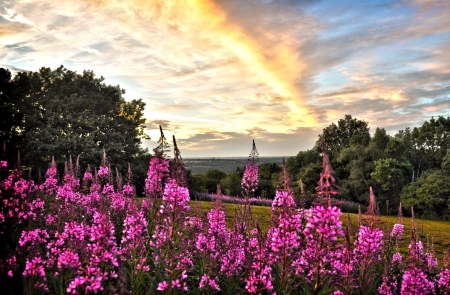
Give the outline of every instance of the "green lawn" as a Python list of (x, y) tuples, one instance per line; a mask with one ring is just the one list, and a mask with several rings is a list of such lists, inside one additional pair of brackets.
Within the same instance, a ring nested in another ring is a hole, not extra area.
[[(445, 251), (446, 252), (450, 246), (450, 221), (436, 221), (417, 219), (416, 217), (416, 222), (418, 229), (418, 233), (420, 238), (426, 248), (427, 236), (429, 237), (430, 245), (433, 238), (435, 251), (441, 266)], [(269, 225), (271, 208), (264, 206), (252, 206), (252, 211), (254, 219), (257, 220), (263, 230), (266, 231)], [(404, 238), (400, 244), (400, 250), (403, 254), (407, 254), (407, 248), (409, 244), (411, 232), (411, 218), (403, 217), (403, 223), (405, 226)], [(212, 203), (203, 201), (191, 201), (191, 212), (199, 213), (200, 211), (205, 217), (207, 212), (210, 208)], [(226, 203), (226, 219), (227, 225), (231, 227), (233, 225), (235, 210), (239, 205)], [(397, 216), (393, 217), (382, 216), (381, 218), (379, 227), (384, 230), (391, 229), (397, 220)], [(353, 235), (358, 229), (358, 214), (350, 214)], [(348, 218), (347, 213), (343, 213), (342, 221), (345, 228)]]

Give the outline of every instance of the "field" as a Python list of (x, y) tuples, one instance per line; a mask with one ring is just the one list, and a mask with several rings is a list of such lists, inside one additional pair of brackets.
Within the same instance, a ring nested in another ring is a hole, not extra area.
[[(184, 158), (183, 162), (186, 168), (187, 169), (192, 171), (192, 174), (199, 174), (204, 173), (211, 169), (216, 169), (228, 173), (235, 171), (238, 167), (242, 170), (246, 165), (248, 158), (246, 157), (239, 158)], [(259, 161), (261, 164), (266, 163), (271, 163), (282, 164), (282, 157), (260, 157)], [(284, 158), (287, 160), (288, 156)]]
[[(81, 179), (68, 168), (62, 181), (58, 181), (55, 161), (46, 172), (45, 182), (38, 184), (24, 178), (20, 170), (3, 171), (4, 178), (0, 183), (3, 200), (0, 222), (4, 230), (2, 234), (1, 281), (9, 283), (3, 294), (149, 294), (334, 294), (382, 294), (450, 294), (450, 262), (443, 257), (450, 243), (450, 222), (416, 220), (415, 239), (411, 239), (411, 218), (403, 218), (403, 222), (397, 222), (395, 217), (378, 217), (375, 198), (371, 189), (369, 205), (359, 223), (358, 214), (342, 214), (339, 207), (334, 206), (336, 192), (331, 184), (331, 171), (326, 161), (317, 189), (318, 203), (307, 209), (298, 209), (288, 181), (280, 175), (281, 184), (271, 202), (253, 197), (258, 185), (258, 164), (248, 161), (241, 184), (244, 200), (251, 200), (268, 206), (245, 206), (221, 202), (191, 201), (184, 176), (164, 158), (154, 157), (151, 161), (145, 184), (145, 197), (139, 201), (128, 177), (126, 184), (121, 184), (121, 179), (113, 183), (111, 171), (104, 163), (93, 173), (88, 168)], [(351, 223), (350, 231), (346, 230), (348, 215)]]
[[(441, 264), (442, 263), (445, 252), (449, 250), (450, 244), (450, 221), (436, 221), (432, 220), (416, 219), (416, 223), (420, 239), (426, 244), (428, 238), (430, 245), (433, 241), (436, 254), (436, 256)], [(264, 232), (266, 232), (269, 226), (271, 213), (271, 207), (263, 206), (252, 206), (252, 213), (255, 219), (261, 227)], [(400, 243), (400, 252), (405, 255), (410, 241), (411, 224), (412, 220), (408, 217), (403, 217), (403, 223), (405, 226), (405, 234), (403, 239)], [(397, 216), (381, 216), (379, 227), (385, 231), (390, 232), (397, 220)], [(234, 226), (234, 218), (235, 210), (240, 206), (236, 204), (225, 203), (226, 213), (226, 220), (228, 228)], [(191, 201), (191, 208), (196, 213), (200, 210), (205, 216), (211, 207), (212, 202), (202, 201)], [(347, 213), (343, 213), (342, 217), (343, 227), (346, 227), (348, 220), (348, 215), (350, 216), (352, 232), (354, 236), (358, 228), (358, 214)], [(365, 217), (363, 213), (363, 218)]]

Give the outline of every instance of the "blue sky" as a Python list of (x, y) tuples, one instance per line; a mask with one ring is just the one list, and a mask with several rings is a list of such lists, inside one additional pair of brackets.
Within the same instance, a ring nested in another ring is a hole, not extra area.
[(163, 125), (167, 139), (174, 133), (183, 157), (209, 156), (247, 156), (254, 138), (261, 156), (295, 155), (299, 151), (311, 148), (324, 127), (348, 115), (368, 121), (372, 131), (381, 126), (391, 134), (407, 127), (415, 127), (434, 116), (450, 114), (450, 2), (425, 0), (401, 1), (343, 1), (183, 0), (73, 1), (11, 0), (0, 2), (0, 65), (13, 71), (36, 71), (41, 67), (57, 68), (61, 64), (80, 73), (86, 68), (104, 77), (107, 84), (119, 85), (125, 89), (127, 99), (142, 98), (147, 104), (145, 113), (147, 130), (152, 139), (143, 145), (152, 148), (158, 139), (158, 124)]

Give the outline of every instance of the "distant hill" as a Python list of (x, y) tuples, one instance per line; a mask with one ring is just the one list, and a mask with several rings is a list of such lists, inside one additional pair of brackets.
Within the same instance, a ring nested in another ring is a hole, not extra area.
[[(234, 171), (236, 171), (238, 167), (242, 169), (244, 168), (248, 160), (248, 157), (229, 158), (227, 157), (215, 157), (213, 158), (209, 157), (207, 158), (183, 158), (186, 169), (191, 170), (193, 174), (199, 174), (207, 172), (210, 169), (217, 169), (227, 173)], [(281, 165), (283, 157), (259, 157), (259, 163), (276, 163)], [(289, 156), (285, 157), (286, 161)]]

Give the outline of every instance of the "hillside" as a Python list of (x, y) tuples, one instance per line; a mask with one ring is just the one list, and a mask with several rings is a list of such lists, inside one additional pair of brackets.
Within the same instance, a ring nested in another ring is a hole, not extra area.
[[(243, 169), (247, 162), (248, 158), (246, 157), (235, 158), (221, 157), (215, 158), (184, 158), (183, 161), (185, 165), (186, 169), (191, 170), (193, 174), (199, 174), (207, 172), (210, 169), (217, 169), (227, 173), (238, 170), (237, 168)], [(273, 163), (282, 164), (283, 157), (259, 157), (259, 163)], [(286, 160), (290, 157), (288, 156), (284, 158)]]

